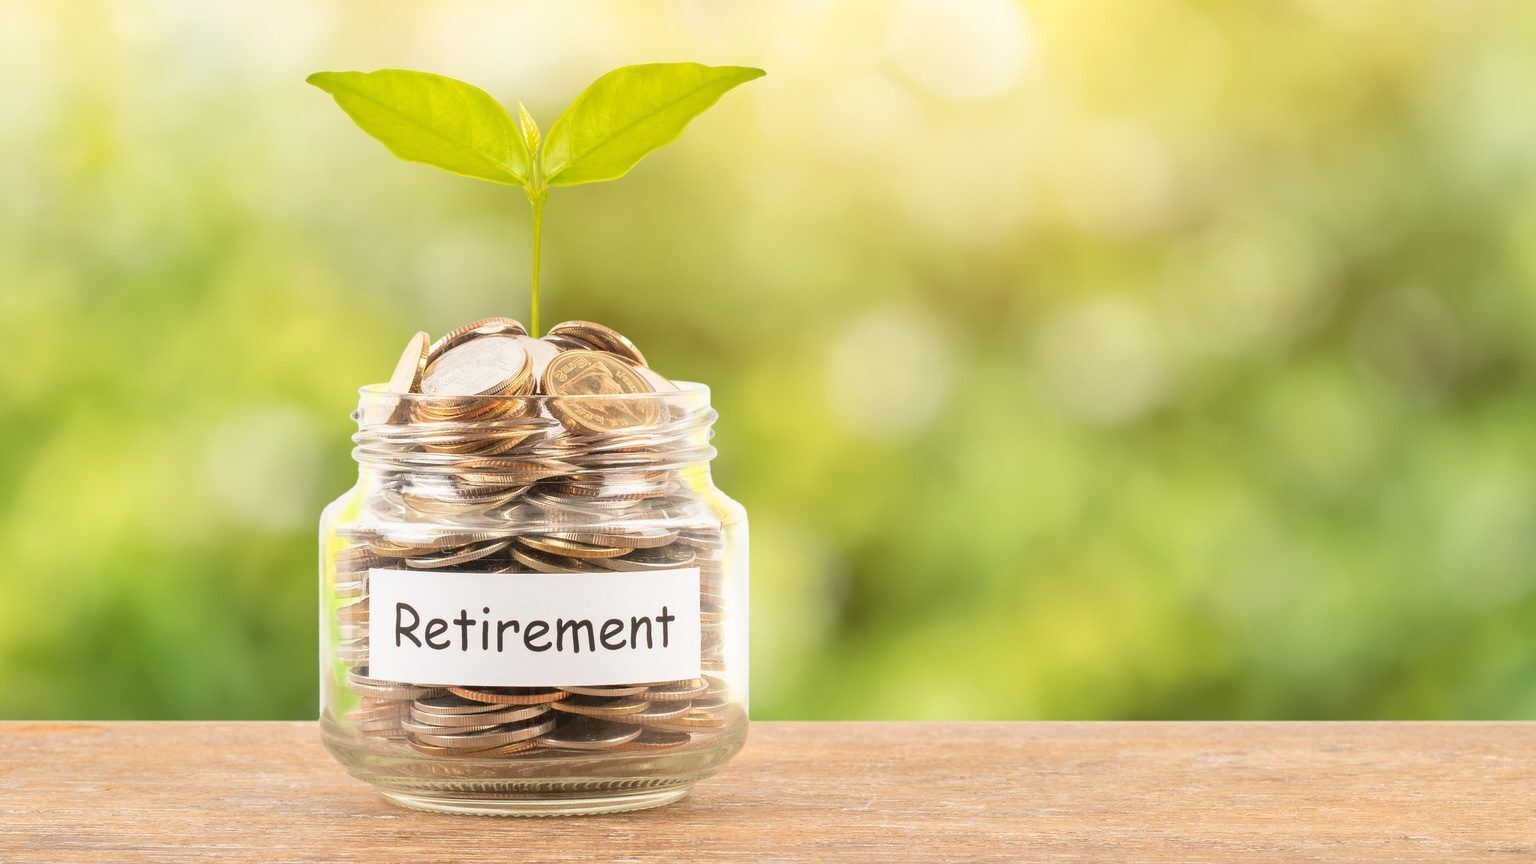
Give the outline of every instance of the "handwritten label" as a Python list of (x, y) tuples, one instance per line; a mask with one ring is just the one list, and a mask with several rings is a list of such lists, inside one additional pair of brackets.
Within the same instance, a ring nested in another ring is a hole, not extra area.
[(643, 572), (471, 573), (376, 569), (370, 570), (369, 677), (418, 684), (489, 686), (586, 686), (690, 679), (700, 676), (699, 569), (681, 568)]

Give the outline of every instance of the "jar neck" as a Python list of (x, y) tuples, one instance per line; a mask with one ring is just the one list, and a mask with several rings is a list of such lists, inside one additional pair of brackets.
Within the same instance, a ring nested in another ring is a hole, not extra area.
[(708, 404), (708, 390), (697, 387), (628, 400), (532, 397), (499, 397), (476, 403), (472, 400), (365, 392), (355, 417), (359, 424), (353, 455), (359, 466), (360, 479), (434, 478), (475, 485), (514, 486), (564, 480), (609, 486), (648, 482), (667, 474), (679, 474), (695, 481), (709, 479), (709, 464), (716, 452), (710, 442), (717, 413)]

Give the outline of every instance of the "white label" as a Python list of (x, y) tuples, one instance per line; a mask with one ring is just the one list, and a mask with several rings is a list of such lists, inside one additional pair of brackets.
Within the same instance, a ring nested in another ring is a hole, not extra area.
[(698, 567), (639, 572), (473, 573), (372, 569), (369, 574), (369, 677), (385, 680), (436, 685), (516, 686), (602, 685), (691, 679), (701, 676)]

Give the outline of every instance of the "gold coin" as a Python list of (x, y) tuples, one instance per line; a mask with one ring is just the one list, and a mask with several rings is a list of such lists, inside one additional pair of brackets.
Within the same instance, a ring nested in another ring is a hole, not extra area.
[(408, 342), (389, 380), (388, 387), (389, 392), (395, 394), (403, 394), (420, 392), (422, 377), (427, 365), (427, 359), (430, 348), (430, 338), (426, 332), (417, 332)]
[(565, 698), (567, 694), (563, 690), (551, 688), (480, 688), (448, 687), (449, 692), (464, 699), (491, 704), (510, 705), (531, 705), (549, 703)]
[[(488, 713), (484, 715), (450, 715), (422, 718), (413, 713), (397, 721), (403, 729), (417, 735), (462, 735), (509, 731), (514, 728), (522, 728), (518, 724), (541, 717), (551, 712), (544, 706), (522, 706)], [(489, 722), (501, 717), (510, 718)]]
[(493, 316), (468, 323), (452, 330), (430, 347), (430, 356), (434, 358), (464, 342), (481, 336), (498, 335), (527, 337), (527, 330), (518, 320), (506, 317)]
[(709, 686), (708, 682), (701, 678), (652, 685), (646, 692), (646, 698), (652, 701), (661, 702), (686, 701), (705, 694)]
[(725, 725), (726, 720), (723, 715), (705, 713), (701, 714), (688, 713), (663, 722), (654, 723), (655, 728), (677, 731), (686, 731), (694, 729), (703, 729), (718, 728)]
[(452, 693), (417, 699), (411, 707), (413, 711), (419, 709), (435, 715), (492, 713), (501, 710), (501, 706), (495, 703), (471, 700)]
[[(543, 391), (551, 396), (550, 408), (570, 430), (600, 435), (620, 429), (655, 425), (660, 419), (659, 405), (649, 384), (621, 359), (598, 351), (574, 350), (562, 353), (550, 361), (543, 380)], [(626, 394), (637, 398), (626, 399)]]
[(573, 750), (607, 750), (634, 740), (642, 733), (640, 727), (588, 717), (578, 717), (561, 724), (552, 732), (547, 733), (536, 739), (539, 746)]
[(526, 485), (551, 476), (557, 476), (571, 470), (570, 466), (558, 460), (549, 459), (477, 458), (458, 462), (455, 466), (455, 479), (465, 487), (486, 486), (505, 487), (511, 485)]
[(380, 428), (382, 424), (395, 424), (402, 423), (409, 419), (409, 409), (403, 394), (419, 393), (430, 345), (430, 337), (424, 332), (418, 332), (409, 339), (381, 395), (370, 394), (364, 398), (360, 420), (360, 426)]
[(462, 343), (445, 351), (427, 367), (421, 380), (421, 393), (434, 396), (478, 396), (497, 395), (512, 392), (514, 384), (527, 375), (529, 363), (526, 350), (514, 338), (507, 336), (487, 336)]
[(627, 554), (630, 550), (623, 548), (600, 546), (552, 537), (529, 535), (516, 538), (520, 544), (537, 551), (580, 559), (603, 558), (616, 558)]
[(581, 696), (575, 696), (551, 703), (551, 707), (559, 711), (591, 717), (618, 717), (643, 711), (650, 705), (647, 701), (633, 697), (620, 697), (616, 698)]
[(718, 713), (724, 711), (729, 707), (729, 703), (723, 698), (715, 696), (704, 696), (706, 697), (694, 699), (691, 704), (692, 711), (695, 713), (705, 712), (712, 713)]
[(564, 558), (534, 551), (530, 549), (514, 548), (512, 554), (514, 559), (535, 572), (546, 573), (559, 573), (581, 572), (589, 569), (582, 566), (582, 562), (574, 559)]
[(576, 320), (559, 323), (550, 328), (547, 335), (569, 342), (573, 341), (597, 350), (620, 356), (642, 367), (648, 366), (646, 359), (636, 346), (626, 337), (611, 328), (592, 322)]
[(563, 686), (562, 689), (571, 694), (587, 696), (617, 697), (637, 695), (647, 691), (648, 685), (616, 685), (614, 686)]

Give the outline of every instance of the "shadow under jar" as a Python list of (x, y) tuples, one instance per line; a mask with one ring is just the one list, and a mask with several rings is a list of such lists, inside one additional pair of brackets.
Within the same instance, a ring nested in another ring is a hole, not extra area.
[(518, 815), (597, 813), (657, 806), (680, 798), (739, 751), (747, 731), (747, 541), (745, 511), (713, 486), (708, 466), (714, 413), (703, 385), (680, 383), (675, 390), (642, 395), (520, 396), (435, 396), (362, 389), (354, 454), (359, 466), (358, 484), (326, 508), (321, 519), (321, 725), (325, 744), (350, 772), (401, 805), (446, 812)]

